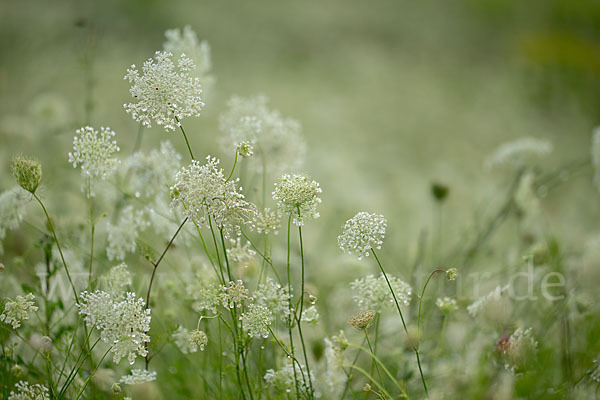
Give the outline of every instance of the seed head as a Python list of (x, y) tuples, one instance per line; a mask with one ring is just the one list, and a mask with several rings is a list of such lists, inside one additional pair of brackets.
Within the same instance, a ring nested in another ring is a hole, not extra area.
[(17, 156), (12, 160), (11, 167), (12, 172), (18, 184), (24, 189), (33, 194), (41, 183), (42, 177), (42, 168), (39, 161), (32, 159), (28, 159), (21, 156)]
[(371, 323), (374, 318), (375, 314), (374, 310), (363, 311), (359, 312), (351, 317), (348, 322), (351, 326), (358, 330), (365, 330)]

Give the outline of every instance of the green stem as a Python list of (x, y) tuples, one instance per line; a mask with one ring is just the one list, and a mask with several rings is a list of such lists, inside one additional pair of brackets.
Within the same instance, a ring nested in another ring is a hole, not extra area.
[(366, 329), (364, 329), (365, 336), (367, 341), (370, 352), (373, 354), (372, 363), (372, 368), (371, 366), (372, 369), (374, 364), (376, 369), (380, 381), (383, 387), (383, 379), (382, 379), (380, 371), (376, 361), (375, 360), (375, 353), (372, 346)]
[[(297, 321), (299, 334), (301, 341), (302, 348), (306, 366), (310, 390), (311, 397), (315, 396), (314, 395), (314, 391), (310, 371), (309, 363), (304, 340), (301, 326), (304, 301), (305, 287), (305, 264), (303, 247), (302, 228), (301, 226), (298, 226), (299, 234), (300, 249), (301, 263), (301, 282), (300, 311)], [(299, 215), (300, 213), (298, 209)]]
[(235, 154), (234, 161), (231, 172), (230, 173), (226, 180), (227, 183), (232, 177), (236, 167), (238, 158), (238, 151), (236, 150)]
[(185, 140), (188, 150), (193, 161), (194, 160), (195, 160), (189, 141), (182, 124), (177, 116), (174, 116), (176, 120), (179, 125), (181, 131)]
[(88, 285), (88, 289), (92, 288), (91, 287), (92, 271), (93, 266), (94, 248), (95, 224), (93, 214), (93, 200), (91, 192), (91, 177), (88, 177), (88, 188), (89, 208), (89, 212), (91, 232), (91, 236), (90, 257), (89, 266)]
[(421, 295), (419, 298), (418, 312), (417, 327), (419, 330), (419, 337), (421, 333), (421, 315), (422, 303), (424, 296), (425, 291), (432, 277), (437, 273), (444, 273), (447, 271), (443, 269), (434, 269), (436, 270), (432, 271), (427, 280), (422, 290)]
[[(287, 229), (287, 269), (288, 291), (289, 296), (288, 301), (289, 312), (288, 331), (290, 343), (291, 356), (295, 359), (293, 340), (292, 329), (293, 321), (296, 320), (295, 315), (295, 310), (293, 313), (291, 296), (292, 290), (291, 285), (290, 262), (290, 243), (291, 221), (292, 217), (290, 213), (288, 220)], [(296, 394), (297, 400), (299, 400), (299, 387), (296, 370), (294, 367), (294, 378), (296, 389)], [(302, 372), (301, 367), (299, 372)]]

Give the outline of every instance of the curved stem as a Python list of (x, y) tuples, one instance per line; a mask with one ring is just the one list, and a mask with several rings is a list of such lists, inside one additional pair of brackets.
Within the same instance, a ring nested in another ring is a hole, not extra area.
[(417, 323), (417, 327), (419, 330), (419, 334), (420, 336), (421, 324), (421, 316), (422, 302), (426, 288), (428, 285), (432, 277), (437, 273), (446, 272), (446, 270), (442, 269), (434, 269), (436, 270), (432, 271), (427, 280), (422, 290), (421, 296), (419, 297), (418, 314)]
[(195, 160), (189, 141), (182, 124), (177, 116), (174, 116), (176, 120), (179, 125), (181, 131), (183, 135), (189, 152), (192, 159), (193, 160)]
[(236, 167), (238, 158), (238, 151), (236, 150), (235, 154), (234, 161), (231, 172), (230, 173), (225, 182), (228, 182), (232, 177)]

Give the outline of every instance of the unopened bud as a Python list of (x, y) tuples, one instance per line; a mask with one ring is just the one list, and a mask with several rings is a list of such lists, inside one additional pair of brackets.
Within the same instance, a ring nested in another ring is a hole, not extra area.
[(42, 178), (42, 169), (39, 161), (32, 159), (28, 159), (21, 156), (17, 156), (12, 160), (11, 167), (12, 172), (19, 186), (33, 194), (36, 190), (41, 182)]

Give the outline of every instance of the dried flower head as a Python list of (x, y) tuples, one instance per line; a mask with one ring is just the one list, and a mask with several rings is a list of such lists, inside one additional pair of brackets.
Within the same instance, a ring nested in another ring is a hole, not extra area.
[(372, 310), (368, 310), (366, 311), (361, 311), (354, 315), (348, 319), (348, 323), (353, 327), (358, 330), (364, 330), (368, 328), (373, 320), (375, 316), (375, 312)]
[(184, 213), (198, 224), (208, 226), (210, 217), (217, 227), (223, 230), (225, 236), (229, 236), (233, 233), (239, 234), (243, 225), (251, 225), (252, 219), (256, 213), (256, 206), (246, 201), (241, 189), (236, 187), (236, 181), (226, 179), (217, 159), (207, 156), (207, 164), (201, 165), (198, 161), (194, 160), (191, 165), (180, 170), (175, 177), (176, 183), (171, 189), (173, 199), (172, 206), (176, 207), (182, 205), (184, 209)]
[(152, 371), (139, 369), (132, 369), (129, 375), (122, 376), (119, 382), (130, 385), (139, 384), (149, 382), (156, 380), (156, 375), (157, 375), (156, 371)]
[(143, 357), (147, 355), (145, 343), (151, 341), (147, 333), (150, 328), (150, 309), (145, 309), (145, 301), (141, 298), (136, 298), (135, 293), (128, 292), (123, 298), (115, 298), (105, 291), (97, 291), (90, 293), (86, 291), (81, 294), (81, 301), (79, 305), (79, 313), (85, 316), (84, 320), (89, 327), (95, 327), (101, 331), (101, 338), (104, 342), (112, 344), (113, 362), (118, 363), (123, 357), (127, 357), (129, 363), (133, 364), (137, 354)]
[(245, 332), (247, 332), (248, 336), (254, 338), (267, 338), (269, 335), (269, 328), (271, 324), (272, 316), (271, 312), (267, 307), (253, 303), (248, 305), (246, 311), (241, 315), (242, 327)]
[(436, 305), (442, 312), (446, 313), (450, 313), (456, 311), (458, 308), (456, 300), (452, 298), (445, 296), (447, 297), (439, 298), (436, 301)]
[(48, 388), (43, 385), (39, 384), (30, 385), (27, 381), (19, 381), (15, 386), (17, 392), (11, 391), (9, 396), (7, 400), (50, 400), (49, 392)]
[(133, 64), (129, 69), (124, 78), (131, 83), (130, 94), (136, 99), (135, 103), (124, 104), (124, 108), (134, 119), (147, 127), (151, 127), (152, 121), (168, 131), (176, 130), (181, 124), (180, 120), (190, 116), (199, 116), (204, 104), (201, 97), (202, 91), (199, 78), (193, 77), (192, 73), (196, 67), (192, 60), (182, 53), (175, 66), (172, 53), (157, 51), (154, 57), (147, 60), (142, 67), (142, 76)]
[(190, 332), (186, 329), (180, 326), (172, 335), (176, 345), (180, 350), (183, 354), (194, 353), (198, 351), (198, 350), (203, 351), (208, 341), (207, 335), (202, 331), (198, 330), (194, 330)]
[(380, 249), (386, 232), (387, 222), (383, 215), (367, 213), (368, 212), (359, 212), (345, 223), (343, 229), (342, 233), (338, 238), (338, 244), (341, 250), (350, 254), (357, 254), (359, 261), (363, 257), (368, 257), (372, 248)]
[(77, 130), (73, 142), (73, 151), (69, 153), (69, 161), (75, 168), (80, 166), (83, 175), (92, 178), (97, 178), (104, 179), (115, 171), (120, 162), (113, 154), (121, 150), (114, 139), (115, 133), (108, 127), (101, 127), (99, 132), (88, 125)]
[(275, 189), (273, 192), (273, 199), (277, 202), (277, 206), (280, 212), (285, 215), (291, 215), (294, 223), (298, 226), (303, 225), (306, 218), (318, 218), (319, 214), (316, 209), (321, 200), (318, 196), (322, 191), (318, 183), (310, 178), (308, 175), (301, 174), (289, 175), (284, 173), (275, 184)]
[(28, 293), (24, 296), (16, 296), (15, 300), (7, 299), (5, 303), (3, 312), (0, 316), (0, 321), (4, 322), (12, 326), (13, 330), (20, 327), (22, 322), (29, 319), (30, 314), (38, 310), (38, 308), (35, 304), (35, 297), (32, 293)]
[[(372, 275), (367, 276), (356, 280), (350, 283), (350, 287), (354, 292), (353, 299), (359, 308), (373, 310), (380, 313), (384, 307), (393, 307), (395, 303), (384, 276), (380, 275), (377, 279)], [(387, 276), (393, 289), (399, 304), (409, 305), (412, 292), (411, 286), (399, 279), (387, 273)]]
[(32, 159), (28, 159), (21, 156), (16, 156), (11, 163), (11, 169), (12, 173), (20, 187), (33, 194), (41, 183), (42, 177), (42, 168), (39, 161)]

